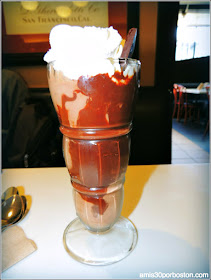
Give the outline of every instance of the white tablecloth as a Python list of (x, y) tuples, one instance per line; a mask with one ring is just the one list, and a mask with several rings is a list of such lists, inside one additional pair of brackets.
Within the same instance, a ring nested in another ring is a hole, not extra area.
[(194, 88), (187, 88), (186, 87), (185, 92), (193, 94), (206, 94), (206, 92), (207, 92), (205, 88), (200, 89)]
[(124, 205), (122, 213), (130, 218), (138, 229), (138, 243), (134, 251), (122, 261), (108, 266), (92, 266), (79, 263), (70, 257), (65, 250), (63, 244), (63, 233), (68, 223), (76, 217), (72, 197), (72, 189), (68, 172), (66, 168), (15, 169), (3, 170), (2, 179), (2, 191), (11, 186), (18, 186), (27, 195), (31, 197), (31, 207), (27, 216), (19, 224), (25, 232), (28, 238), (34, 240), (37, 245), (38, 250), (1, 274), (3, 279), (108, 279), (140, 279), (140, 273), (180, 273), (184, 272), (189, 273), (209, 272), (209, 261), (208, 257), (209, 247), (208, 243), (209, 233), (209, 164), (196, 164), (194, 165), (170, 165), (148, 166), (129, 166), (126, 176)]

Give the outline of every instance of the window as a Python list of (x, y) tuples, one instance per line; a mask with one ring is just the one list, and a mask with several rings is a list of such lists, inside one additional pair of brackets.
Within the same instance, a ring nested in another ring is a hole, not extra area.
[(175, 59), (176, 61), (196, 58), (208, 56), (210, 55), (210, 9), (192, 9), (187, 5), (185, 10), (181, 9), (179, 12), (177, 26), (177, 33), (176, 48)]

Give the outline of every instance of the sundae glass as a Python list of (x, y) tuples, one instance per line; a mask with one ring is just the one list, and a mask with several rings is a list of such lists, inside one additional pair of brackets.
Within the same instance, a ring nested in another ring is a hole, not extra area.
[(53, 28), (50, 34), (50, 40), (51, 48), (43, 59), (48, 63), (48, 81), (52, 100), (60, 122), (60, 130), (63, 135), (63, 152), (66, 165), (70, 175), (77, 218), (70, 223), (65, 230), (63, 238), (65, 249), (75, 259), (81, 262), (93, 265), (104, 265), (119, 261), (128, 255), (135, 247), (137, 240), (137, 230), (131, 221), (121, 216), (124, 189), (123, 188), (129, 158), (131, 122), (135, 97), (139, 82), (140, 62), (134, 59), (120, 58), (122, 52), (121, 37), (114, 28), (80, 27), (74, 27), (67, 25), (58, 25)]

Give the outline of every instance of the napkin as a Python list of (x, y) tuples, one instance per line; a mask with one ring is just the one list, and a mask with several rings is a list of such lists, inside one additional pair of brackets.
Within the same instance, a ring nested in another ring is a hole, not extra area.
[(7, 269), (32, 253), (37, 250), (37, 247), (35, 243), (31, 240), (27, 238), (23, 230), (23, 229), (18, 226), (12, 226), (5, 230), (2, 234), (2, 269), (3, 271)]

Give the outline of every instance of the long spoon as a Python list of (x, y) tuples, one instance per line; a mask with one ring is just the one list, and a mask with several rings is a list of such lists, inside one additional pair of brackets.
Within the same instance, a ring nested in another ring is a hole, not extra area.
[(128, 32), (125, 44), (124, 45), (123, 50), (121, 56), (121, 58), (131, 58), (133, 54), (135, 47), (137, 32), (137, 28), (131, 28)]

